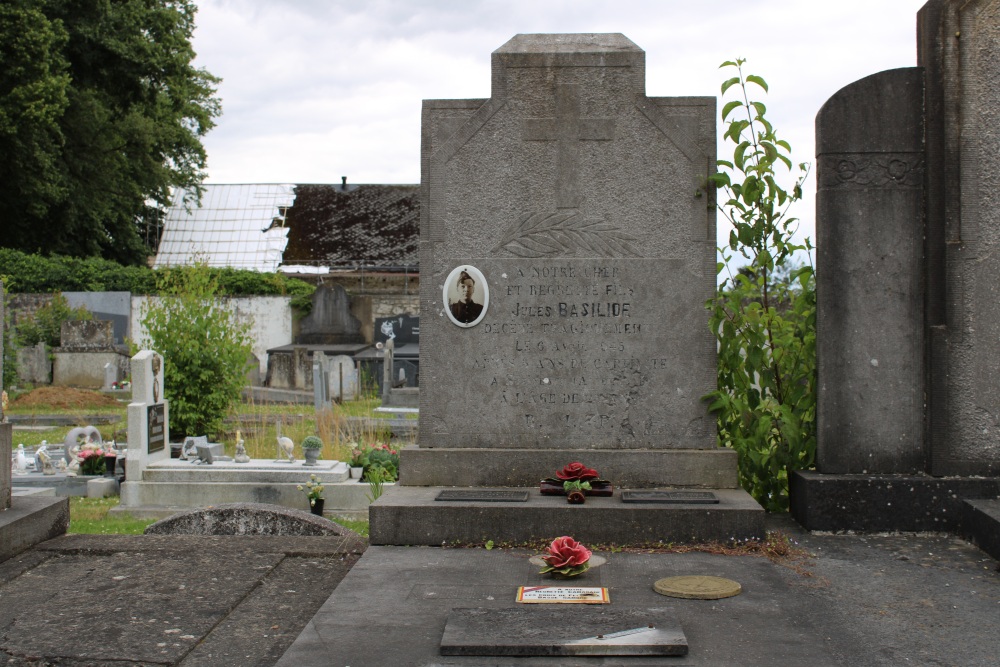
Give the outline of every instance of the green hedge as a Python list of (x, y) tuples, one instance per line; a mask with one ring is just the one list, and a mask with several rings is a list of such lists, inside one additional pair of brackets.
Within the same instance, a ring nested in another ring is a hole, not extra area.
[[(85, 259), (59, 256), (44, 256), (28, 254), (10, 248), (0, 248), (0, 274), (9, 293), (87, 292), (122, 291), (138, 295), (156, 294), (157, 274), (171, 269), (152, 270), (146, 267), (120, 265), (115, 262), (94, 257)], [(315, 287), (309, 283), (277, 273), (262, 273), (254, 271), (223, 268), (210, 270), (217, 280), (221, 294), (229, 296), (247, 296), (252, 295), (275, 296), (285, 295), (296, 297), (293, 301), (297, 305), (307, 302)]]

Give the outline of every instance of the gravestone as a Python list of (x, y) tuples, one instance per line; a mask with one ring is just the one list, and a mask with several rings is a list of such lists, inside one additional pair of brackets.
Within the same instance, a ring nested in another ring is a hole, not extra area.
[[(700, 97), (656, 98), (645, 95), (645, 53), (621, 34), (518, 35), (492, 54), (492, 97), (487, 100), (427, 100), (423, 108), (421, 243), (421, 374), (419, 446), (402, 450), (401, 483), (371, 507), (371, 543), (434, 543), (487, 529), (472, 520), (456, 526), (407, 512), (456, 510), (416, 486), (531, 487), (572, 461), (582, 461), (622, 487), (699, 487), (732, 490), (722, 504), (742, 525), (715, 518), (717, 529), (762, 535), (762, 524), (738, 512), (760, 510), (737, 486), (735, 452), (717, 447), (715, 421), (700, 398), (716, 387), (716, 348), (704, 304), (715, 293), (715, 196), (706, 184), (715, 162), (716, 99)], [(497, 519), (504, 536), (553, 535), (559, 510), (546, 507), (538, 521)], [(704, 532), (686, 525), (684, 539)], [(589, 540), (601, 537), (601, 526), (592, 526)]]
[(125, 364), (128, 358), (115, 346), (113, 325), (112, 321), (92, 320), (70, 321), (62, 322), (60, 347), (53, 350), (53, 384), (61, 386), (75, 386), (99, 389), (104, 385), (105, 379), (104, 367), (109, 364), (116, 368)]
[(330, 287), (320, 284), (312, 295), (312, 310), (301, 322), (299, 335), (295, 339), (295, 343), (309, 345), (324, 345), (364, 343), (364, 337), (361, 332), (361, 322), (351, 311), (351, 301), (345, 289), (340, 284)]
[(358, 372), (353, 359), (346, 355), (338, 355), (326, 359), (329, 383), (329, 396), (339, 401), (356, 400), (359, 389)]
[(963, 531), (964, 499), (1000, 497), (1000, 375), (997, 371), (997, 341), (1000, 336), (1000, 208), (996, 205), (1000, 142), (995, 131), (1000, 105), (1000, 4), (983, 0), (930, 0), (917, 14), (918, 67), (882, 72), (858, 81), (835, 94), (817, 115), (817, 303), (817, 471), (796, 473), (790, 478), (792, 515), (809, 529), (872, 531)]
[(133, 401), (128, 407), (128, 442), (126, 480), (122, 487), (122, 504), (127, 506), (126, 497), (130, 483), (142, 482), (144, 469), (150, 464), (170, 457), (169, 436), (169, 406), (163, 395), (163, 357), (152, 350), (142, 350), (131, 359), (131, 370)]

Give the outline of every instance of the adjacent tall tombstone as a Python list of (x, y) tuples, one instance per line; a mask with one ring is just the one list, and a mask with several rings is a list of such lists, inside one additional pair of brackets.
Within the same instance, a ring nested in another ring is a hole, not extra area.
[[(372, 506), (372, 543), (431, 543), (441, 532), (427, 529), (433, 518), (404, 518), (406, 503), (435, 486), (533, 486), (569, 462), (582, 461), (621, 486), (737, 489), (735, 452), (717, 448), (715, 421), (700, 398), (716, 387), (716, 346), (704, 304), (715, 292), (715, 211), (706, 176), (714, 170), (716, 100), (702, 97), (652, 98), (645, 95), (645, 53), (621, 34), (517, 35), (492, 54), (492, 98), (423, 102), (421, 242), (421, 369), (419, 447), (403, 450), (401, 486)], [(757, 530), (752, 518), (736, 532)], [(411, 534), (396, 528), (418, 521)], [(511, 519), (502, 530), (515, 531), (518, 521)], [(537, 531), (566, 530), (539, 524)]]
[(817, 453), (817, 467), (829, 473), (912, 473), (924, 470), (924, 415), (923, 256), (923, 203), (925, 167), (923, 152), (923, 71), (915, 67), (888, 71), (870, 76), (839, 90), (822, 108), (816, 118), (817, 182), (817, 361), (820, 386), (817, 405), (818, 437), (823, 444)]
[(817, 472), (798, 472), (791, 478), (792, 514), (808, 528), (822, 530), (963, 530), (964, 499), (1000, 497), (1000, 367), (997, 362), (1000, 321), (1000, 141), (995, 130), (1000, 116), (1000, 3), (984, 0), (931, 0), (918, 12), (918, 67), (882, 72), (848, 86), (831, 98), (817, 117), (818, 182), (817, 211), (818, 370), (819, 374)]

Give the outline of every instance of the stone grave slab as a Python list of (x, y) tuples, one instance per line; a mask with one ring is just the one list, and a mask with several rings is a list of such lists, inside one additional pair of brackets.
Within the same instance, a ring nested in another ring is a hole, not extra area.
[(598, 609), (534, 608), (456, 608), (449, 614), (441, 642), (440, 655), (456, 656), (680, 656), (688, 653), (687, 639), (670, 609), (662, 608), (606, 608)]

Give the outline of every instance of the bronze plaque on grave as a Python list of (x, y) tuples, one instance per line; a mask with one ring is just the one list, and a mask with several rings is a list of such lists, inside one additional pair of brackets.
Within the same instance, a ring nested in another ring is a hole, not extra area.
[(493, 502), (526, 502), (529, 497), (529, 491), (495, 490), (442, 490), (434, 500), (439, 501)]
[(163, 450), (165, 446), (165, 415), (164, 404), (160, 403), (147, 406), (147, 454), (151, 454)]
[(685, 491), (627, 490), (622, 492), (622, 502), (627, 503), (687, 504), (718, 504), (719, 500), (714, 493), (705, 491)]

